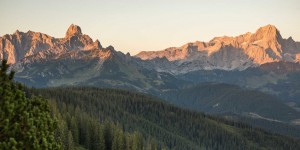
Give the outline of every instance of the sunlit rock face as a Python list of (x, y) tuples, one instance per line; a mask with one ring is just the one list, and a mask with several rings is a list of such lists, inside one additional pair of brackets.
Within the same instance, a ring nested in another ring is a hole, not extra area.
[[(268, 25), (258, 29), (255, 33), (249, 33), (234, 37), (225, 36), (221, 37), (216, 37), (208, 42), (203, 42), (199, 41), (188, 43), (180, 47), (171, 47), (161, 51), (143, 51), (135, 56), (126, 55), (126, 59), (133, 59), (138, 63), (139, 67), (155, 70), (161, 72), (169, 72), (175, 74), (180, 74), (200, 70), (212, 70), (216, 69), (227, 70), (243, 70), (252, 67), (259, 66), (266, 63), (275, 62), (300, 62), (300, 43), (295, 41), (290, 37), (287, 39), (282, 38), (279, 31), (275, 26)], [(66, 32), (65, 37), (61, 38), (55, 38), (43, 33), (30, 31), (24, 32), (17, 31), (11, 35), (7, 34), (0, 38), (0, 59), (7, 59), (9, 64), (15, 64), (15, 66), (22, 66), (22, 64), (29, 64), (33, 62), (45, 62), (49, 60), (68, 59), (87, 60), (96, 58), (103, 61), (116, 52), (113, 48), (103, 48), (99, 40), (93, 41), (89, 36), (84, 34), (79, 26), (71, 24)]]
[(291, 37), (287, 39), (282, 38), (278, 29), (272, 25), (268, 25), (258, 29), (255, 33), (248, 33), (235, 37), (230, 37), (226, 36), (213, 38), (210, 42), (203, 42), (197, 41), (192, 43), (188, 43), (180, 47), (173, 47), (160, 51), (143, 51), (135, 56), (143, 60), (147, 60), (154, 63), (158, 60), (150, 61), (159, 58), (165, 58), (172, 63), (172, 67), (168, 66), (164, 68), (157, 68), (160, 70), (167, 70), (168, 72), (179, 73), (183, 73), (191, 71), (204, 69), (209, 70), (215, 69), (232, 70), (236, 69), (243, 70), (249, 67), (256, 66), (267, 63), (272, 62), (284, 61), (291, 62), (300, 62), (300, 43), (294, 41)]
[(37, 32), (29, 31), (25, 33), (17, 30), (15, 33), (10, 35), (8, 33), (0, 38), (0, 59), (7, 59), (9, 64), (14, 64), (21, 61), (30, 61), (33, 59), (48, 59), (57, 58), (71, 51), (78, 50), (82, 51), (85, 50), (97, 50), (101, 53), (102, 46), (98, 40), (94, 41), (87, 35), (83, 34), (80, 27), (72, 24), (68, 29), (64, 38), (55, 38), (43, 33)]

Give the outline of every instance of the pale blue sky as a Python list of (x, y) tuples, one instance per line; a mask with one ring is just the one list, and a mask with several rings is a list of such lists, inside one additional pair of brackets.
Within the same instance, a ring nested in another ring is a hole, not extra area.
[(198, 40), (203, 41), (207, 41), (216, 36), (224, 36), (222, 35), (234, 36), (248, 32), (254, 32), (258, 27), (270, 24), (275, 25), (281, 32), (284, 37), (292, 36), (296, 41), (300, 41), (300, 0), (0, 0), (0, 36), (9, 33), (13, 33), (18, 29), (25, 32), (29, 30), (42, 32), (57, 37), (64, 37), (66, 31), (69, 25), (73, 23), (79, 25), (82, 29), (83, 33), (91, 36), (94, 40), (98, 38), (104, 47), (112, 45), (118, 50), (135, 54), (139, 51), (144, 50), (159, 50), (173, 46), (180, 46), (188, 42), (192, 42)]

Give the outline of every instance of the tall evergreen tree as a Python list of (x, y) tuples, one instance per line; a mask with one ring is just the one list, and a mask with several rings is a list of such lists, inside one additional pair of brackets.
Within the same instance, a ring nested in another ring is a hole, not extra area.
[(75, 149), (73, 137), (71, 131), (69, 131), (68, 136), (68, 141), (67, 145), (68, 143), (68, 148), (66, 149), (70, 150), (74, 150)]
[(47, 101), (39, 97), (27, 98), (23, 89), (21, 85), (17, 84), (12, 81), (14, 75), (14, 71), (7, 74), (9, 67), (6, 60), (3, 60), (0, 67), (0, 150), (23, 149), (59, 149), (60, 147), (59, 143), (55, 140), (54, 131), (56, 127), (56, 121), (51, 117), (49, 105), (48, 105)]

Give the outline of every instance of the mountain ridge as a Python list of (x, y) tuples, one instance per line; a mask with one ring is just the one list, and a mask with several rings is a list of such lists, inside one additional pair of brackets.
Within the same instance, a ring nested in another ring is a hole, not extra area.
[(46, 34), (38, 32), (29, 31), (25, 33), (26, 32), (21, 32), (17, 30), (14, 34), (7, 34), (0, 38), (0, 59), (7, 59), (9, 64), (13, 64), (17, 63), (30, 56), (38, 55), (42, 58), (49, 57), (58, 57), (63, 54), (73, 50), (90, 50), (97, 49), (101, 50), (102, 46), (98, 40), (93, 41), (88, 35), (82, 34), (81, 29), (78, 25), (71, 24), (66, 33), (66, 36), (63, 38), (55, 38)]
[[(216, 81), (239, 85), (261, 90), (273, 94), (282, 93), (279, 85), (292, 83), (295, 88), (299, 86), (296, 84), (298, 71), (299, 62), (292, 62), (288, 59), (284, 60), (279, 59), (279, 57), (287, 58), (292, 55), (295, 61), (299, 52), (300, 43), (294, 41), (291, 37), (287, 39), (283, 39), (278, 29), (272, 25), (268, 25), (260, 28), (254, 33), (249, 32), (240, 36), (232, 37), (225, 36), (213, 38), (210, 42), (201, 42), (189, 43), (179, 47), (171, 47), (163, 51), (155, 51), (152, 59), (144, 60), (136, 56), (131, 56), (116, 50), (111, 46), (103, 48), (99, 40), (93, 40), (89, 36), (84, 34), (79, 26), (71, 24), (66, 31), (65, 37), (61, 38), (55, 38), (43, 33), (29, 31), (25, 33), (17, 30), (13, 35), (6, 35), (0, 38), (0, 59), (9, 58), (9, 62), (13, 64), (11, 69), (16, 71), (16, 79), (32, 86), (40, 87), (70, 85), (80, 85), (117, 87), (138, 89), (138, 91), (148, 91), (151, 89), (155, 91), (176, 89), (187, 84)], [(244, 53), (243, 47), (249, 47), (248, 51), (249, 55), (258, 56), (257, 59), (262, 59), (266, 62), (261, 65), (253, 63), (257, 60), (249, 58), (248, 54)], [(291, 87), (294, 92), (290, 93), (287, 89), (284, 91), (292, 97), (288, 100), (298, 101), (293, 97), (297, 97), (299, 92)], [(266, 53), (274, 54), (271, 62), (266, 61), (272, 57)], [(276, 65), (263, 65), (272, 63), (284, 63)], [(291, 65), (283, 64), (290, 61)], [(161, 53), (161, 57), (154, 57)], [(262, 38), (265, 42), (257, 40)], [(267, 71), (261, 71), (263, 67)], [(172, 57), (168, 58), (165, 54)], [(272, 49), (267, 47), (275, 47)]]
[(300, 62), (300, 43), (295, 41), (290, 37), (287, 39), (283, 39), (278, 29), (272, 25), (267, 25), (256, 30), (256, 33), (248, 33), (233, 37), (225, 36), (214, 38), (208, 42), (197, 41), (188, 43), (180, 47), (172, 47), (159, 51), (143, 51), (134, 56), (151, 62), (157, 66), (152, 60), (155, 58), (167, 58), (173, 66), (173, 68), (160, 68), (160, 70), (167, 70), (176, 74), (184, 73), (197, 70), (211, 70), (215, 69), (230, 70), (243, 70), (250, 67), (258, 66), (262, 64), (281, 61), (296, 62)]
[[(150, 69), (175, 73), (175, 74), (198, 70), (211, 70), (215, 69), (232, 70), (243, 70), (249, 67), (255, 67), (265, 63), (282, 61), (295, 62), (300, 62), (300, 42), (296, 42), (290, 37), (287, 39), (282, 38), (279, 30), (273, 25), (267, 25), (258, 29), (257, 29), (255, 33), (248, 32), (238, 36), (223, 36), (214, 38), (208, 42), (197, 41), (195, 42), (190, 42), (179, 47), (172, 47), (159, 51), (142, 51), (133, 57), (143, 60), (149, 60), (153, 67)], [(98, 38), (94, 41), (87, 35), (83, 34), (81, 29), (78, 25), (71, 24), (66, 31), (65, 37), (61, 38), (56, 38), (46, 34), (38, 32), (29, 31), (25, 33), (18, 30), (11, 35), (7, 34), (1, 37), (0, 38), (0, 59), (7, 59), (9, 64), (14, 64), (21, 61), (29, 56), (36, 55), (42, 55), (45, 57), (50, 54), (59, 57), (60, 55), (68, 52), (74, 50), (86, 51), (96, 49), (101, 50), (103, 48)], [(170, 62), (169, 67), (161, 67), (152, 60), (155, 58), (165, 58)]]

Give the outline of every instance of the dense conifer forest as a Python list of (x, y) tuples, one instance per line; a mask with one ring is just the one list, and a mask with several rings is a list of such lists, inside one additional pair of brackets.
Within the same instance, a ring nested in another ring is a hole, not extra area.
[[(110, 137), (106, 143), (111, 146), (107, 149), (114, 148), (115, 143), (122, 143), (122, 141), (127, 141), (125, 145), (133, 143), (142, 143), (138, 149), (151, 149), (155, 147), (159, 149), (163, 148), (183, 150), (186, 149), (273, 149), (300, 149), (300, 144), (299, 140), (294, 139), (276, 134), (269, 133), (261, 129), (252, 127), (245, 124), (203, 114), (179, 108), (147, 95), (128, 91), (111, 89), (103, 89), (83, 87), (62, 87), (60, 88), (34, 89), (29, 89), (28, 93), (33, 93), (36, 95), (40, 95), (48, 99), (54, 111), (61, 118), (59, 122), (64, 122), (65, 128), (72, 138), (75, 145), (91, 149), (98, 149), (97, 142), (105, 137)], [(112, 129), (110, 132), (104, 132), (107, 128)], [(98, 123), (100, 129), (95, 129)], [(127, 140), (120, 139), (120, 135)], [(103, 136), (109, 133), (110, 136)], [(138, 139), (140, 142), (133, 142)], [(66, 138), (64, 143), (68, 143)]]
[[(110, 120), (105, 117), (99, 118), (78, 106), (74, 105), (70, 103), (60, 102), (50, 99), (49, 103), (51, 107), (53, 115), (57, 118), (58, 123), (58, 127), (56, 131), (56, 138), (60, 140), (63, 149), (69, 150), (78, 149), (103, 150), (137, 150), (146, 149), (153, 150), (157, 149), (157, 145), (155, 139), (151, 138), (144, 137), (141, 133), (135, 130), (131, 130), (130, 132), (125, 132), (122, 125), (117, 122)], [(160, 147), (161, 150), (165, 147)]]

